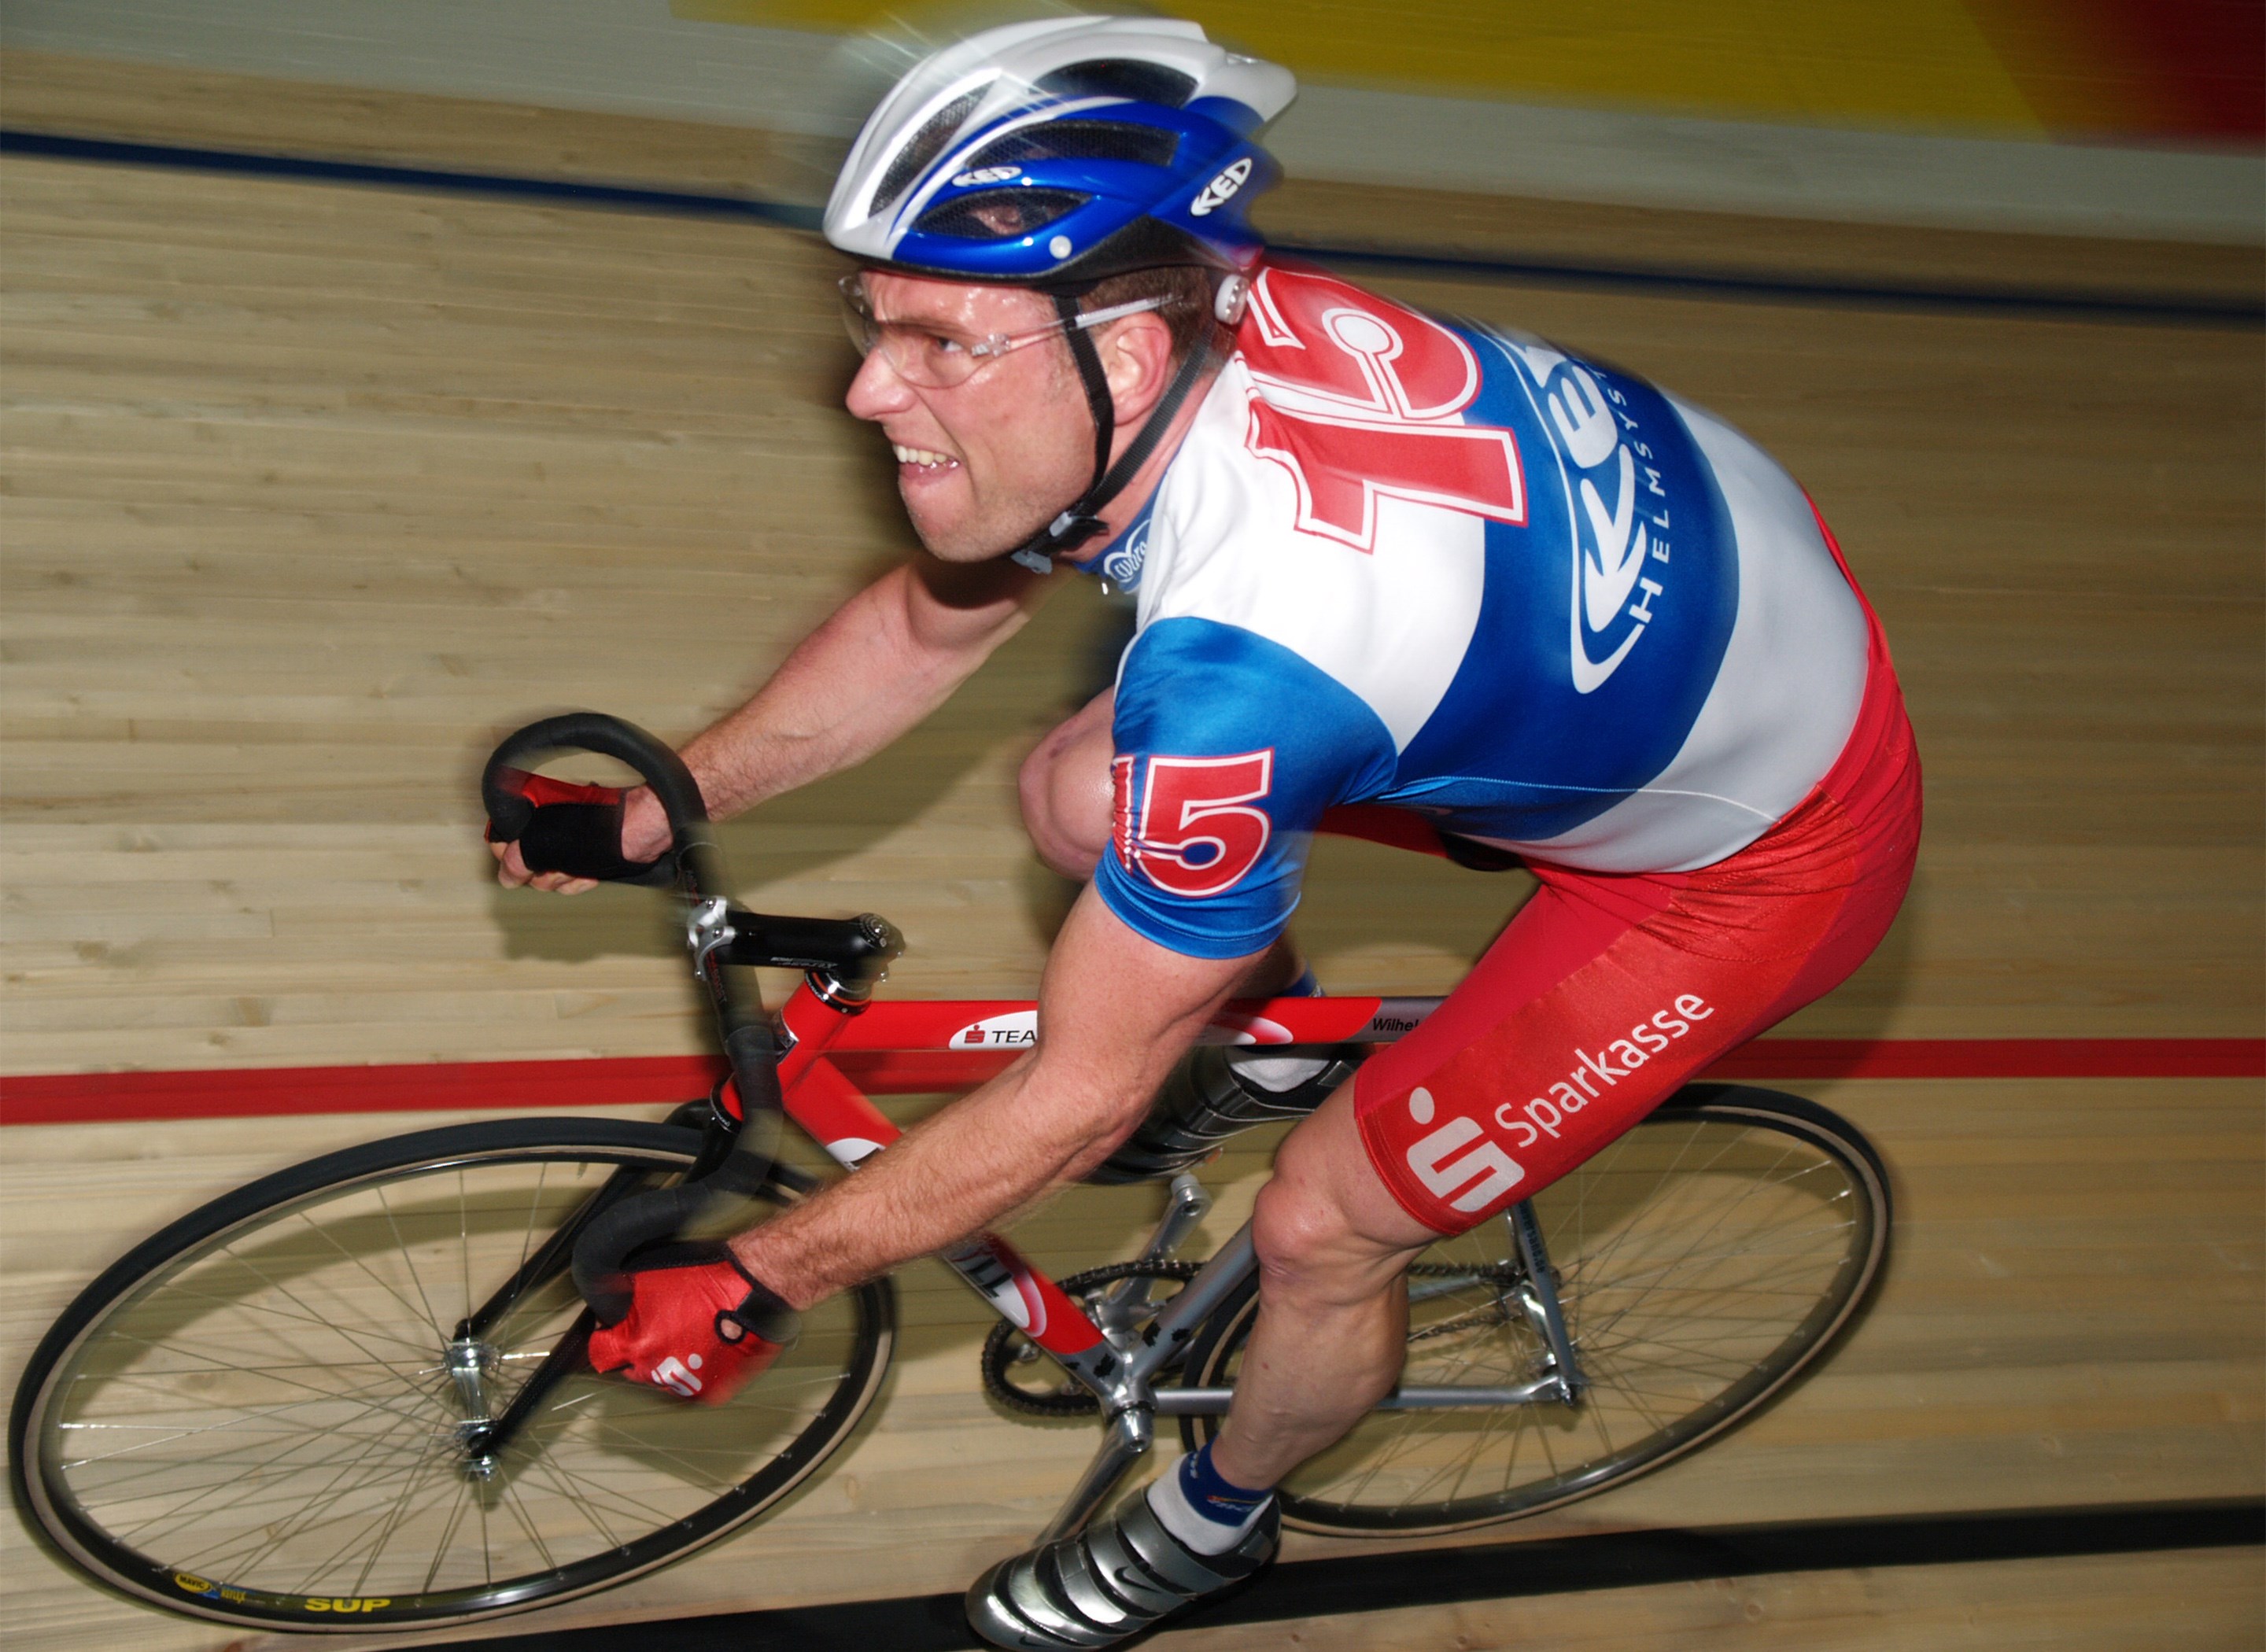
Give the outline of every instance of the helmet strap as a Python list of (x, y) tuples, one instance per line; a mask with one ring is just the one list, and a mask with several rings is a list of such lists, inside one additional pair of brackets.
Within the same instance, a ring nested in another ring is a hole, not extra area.
[(1058, 291), (1052, 294), (1084, 386), (1096, 430), (1093, 479), (1083, 496), (1009, 555), (1010, 559), (1036, 574), (1051, 573), (1054, 555), (1075, 550), (1107, 529), (1099, 513), (1129, 484), (1161, 441), (1197, 380), (1215, 357), (1208, 337), (1204, 347), (1191, 351), (1144, 424), (1114, 466), (1108, 462), (1115, 435), (1114, 398), (1093, 343), (1086, 330), (1076, 325), (1080, 294)]

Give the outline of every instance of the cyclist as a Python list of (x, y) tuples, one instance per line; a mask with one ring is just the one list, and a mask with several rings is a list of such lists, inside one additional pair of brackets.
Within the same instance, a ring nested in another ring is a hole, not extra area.
[[(683, 749), (713, 813), (727, 814), (866, 758), (932, 710), (1020, 625), (1065, 564), (1137, 591), (1139, 625), (1114, 686), (1046, 737), (1021, 771), (1023, 813), (1041, 858), (1086, 882), (1044, 971), (1038, 1048), (850, 1179), (710, 1254), (640, 1273), (631, 1317), (593, 1339), (598, 1365), (713, 1399), (763, 1366), (795, 1310), (972, 1233), (1065, 1181), (1166, 1167), (1190, 1140), (1167, 1117), (1122, 1148), (1224, 999), (1312, 987), (1284, 934), (1312, 830), (1333, 806), (1399, 809), (1403, 836), (1523, 859), (1541, 886), (1443, 1008), (1353, 1076), (1280, 1057), (1228, 1075), (1258, 1106), (1319, 1107), (1288, 1137), (1254, 1214), (1262, 1301), (1232, 1412), (1217, 1440), (1079, 1535), (994, 1567), (969, 1592), (972, 1622), (1002, 1646), (1102, 1647), (1252, 1574), (1276, 1546), (1276, 1484), (1392, 1388), (1402, 1359), (1405, 1268), (1419, 1248), (1524, 1199), (1601, 1147), (1717, 1056), (1845, 979), (1883, 936), (1908, 885), (1920, 823), (1918, 763), (1881, 630), (1800, 487), (1728, 425), (1636, 379), (1527, 337), (1435, 319), (1319, 272), (1265, 259), (1245, 208), (1278, 174), (1254, 136), (1293, 95), (1288, 72), (1213, 46), (1195, 26), (1154, 19), (1064, 18), (986, 31), (922, 62), (881, 103), (857, 141), (826, 211), (827, 238), (859, 263), (842, 288), (863, 361), (846, 400), (895, 446), (901, 496), (926, 552), (856, 595), (797, 648), (761, 691)], [(497, 848), (504, 882), (571, 890), (665, 848), (660, 810), (632, 792), (581, 859)]]

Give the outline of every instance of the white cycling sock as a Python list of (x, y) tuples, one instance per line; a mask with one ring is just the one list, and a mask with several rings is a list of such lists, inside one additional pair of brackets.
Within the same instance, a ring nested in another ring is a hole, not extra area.
[(1228, 1059), (1239, 1079), (1274, 1093), (1284, 1093), (1314, 1078), (1330, 1064), (1329, 1058), (1281, 1056), (1246, 1056), (1232, 1052)]
[[(1227, 1059), (1239, 1078), (1271, 1093), (1284, 1093), (1309, 1082), (1329, 1065), (1329, 1059), (1282, 1056), (1267, 1056), (1231, 1050)], [(1281, 989), (1276, 996), (1306, 998), (1322, 996), (1321, 989), (1311, 968), (1305, 968), (1297, 979)]]
[[(1179, 1465), (1151, 1485), (1147, 1495), (1151, 1509), (1167, 1531), (1198, 1554), (1223, 1554), (1243, 1539), (1272, 1500), (1272, 1492), (1251, 1493), (1231, 1488), (1210, 1466), (1209, 1447), (1182, 1459)], [(1225, 1499), (1205, 1495), (1206, 1486), (1231, 1491), (1236, 1495)], [(1206, 1506), (1201, 1511), (1196, 1504), (1200, 1499)]]

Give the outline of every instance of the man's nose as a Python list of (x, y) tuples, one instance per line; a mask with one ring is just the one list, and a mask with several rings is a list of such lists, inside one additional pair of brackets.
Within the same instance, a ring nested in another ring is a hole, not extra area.
[(889, 365), (884, 352), (877, 348), (866, 355), (846, 393), (845, 405), (852, 415), (866, 420), (878, 420), (909, 409), (915, 400), (908, 386)]

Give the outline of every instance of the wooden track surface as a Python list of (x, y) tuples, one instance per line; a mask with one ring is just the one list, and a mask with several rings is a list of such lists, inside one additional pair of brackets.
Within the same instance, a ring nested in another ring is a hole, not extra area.
[[(691, 1051), (700, 1036), (657, 903), (633, 891), (555, 903), (487, 886), (468, 781), (493, 736), (537, 712), (592, 704), (680, 736), (743, 694), (820, 614), (904, 543), (882, 452), (836, 406), (848, 365), (809, 242), (746, 226), (431, 194), (9, 158), (2, 164), (6, 773), (1, 866), (9, 1072)], [(1816, 495), (1890, 628), (1928, 765), (1929, 832), (1911, 903), (1875, 960), (1786, 1030), (1837, 1036), (2255, 1035), (2261, 1028), (2261, 394), (2257, 333), (1392, 279), (1381, 287), (1598, 350), (1721, 412), (1775, 450)], [(2262, 1488), (2258, 1085), (2237, 1080), (1801, 1085), (1873, 1135), (1899, 1176), (1901, 1254), (1880, 1306), (1816, 1381), (1704, 1458), (1537, 1523), (1535, 1531), (2255, 1494)], [(914, 943), (890, 990), (930, 997), (1027, 990), (1066, 892), (1033, 867), (1015, 830), (1011, 778), (1021, 751), (1094, 677), (1107, 618), (1091, 588), (1067, 580), (1042, 619), (888, 757), (733, 827), (726, 845), (762, 905), (888, 913)], [(1865, 1646), (2257, 1644), (2256, 1556), (2211, 1554), (1765, 1580), (1169, 1637), (1168, 1645), (1714, 1646)], [(952, 1589), (1036, 1525), (1089, 1447), (1086, 1431), (1008, 1423), (974, 1389), (979, 1315), (938, 1269), (907, 1271), (908, 1344), (878, 1421), (834, 1471), (763, 1531), (618, 1593), (501, 1628)], [(7, 121), (56, 131), (339, 155), (481, 169), (714, 186), (763, 181), (743, 135), (242, 83), (11, 56)], [(1880, 232), (1316, 189), (1285, 197), (1276, 221), (1311, 237), (1965, 280), (2255, 294), (2255, 254)], [(29, 1128), (7, 1133), (6, 1371), (76, 1287), (135, 1237), (254, 1172), (424, 1118)], [(1356, 845), (1323, 845), (1301, 926), (1327, 982), (1341, 990), (1444, 990), (1524, 888)], [(210, 1649), (249, 1641), (110, 1601), (68, 1577), (8, 1526), (4, 1573), (21, 1645)], [(1091, 1194), (1034, 1219), (1031, 1248), (1062, 1271), (1122, 1253), (1153, 1195)], [(1261, 1173), (1263, 1142), (1231, 1158), (1220, 1232)]]

